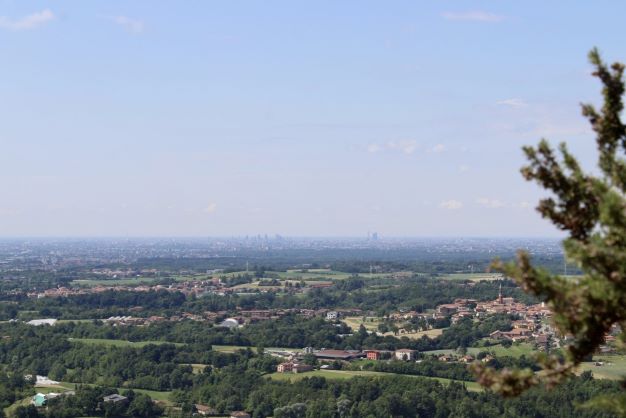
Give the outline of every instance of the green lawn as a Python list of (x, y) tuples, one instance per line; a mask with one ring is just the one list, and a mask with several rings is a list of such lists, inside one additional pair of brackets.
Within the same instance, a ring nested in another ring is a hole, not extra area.
[[(308, 282), (318, 280), (324, 281), (333, 280), (344, 280), (352, 277), (352, 273), (341, 272), (328, 269), (309, 269), (304, 271), (300, 269), (292, 269), (285, 271), (266, 271), (266, 276), (276, 276), (282, 280), (303, 280)], [(379, 278), (390, 277), (393, 273), (375, 273), (371, 274), (367, 273), (360, 273), (359, 277), (364, 279), (373, 278)], [(246, 271), (230, 272), (216, 275), (220, 277), (233, 277), (239, 275), (244, 275)], [(248, 274), (254, 274), (251, 270)]]
[[(475, 355), (482, 351), (489, 352), (493, 352), (497, 356), (504, 356), (519, 357), (523, 355), (527, 356), (531, 355), (534, 351), (531, 345), (526, 343), (523, 343), (518, 345), (515, 344), (510, 347), (506, 348), (501, 345), (497, 345), (486, 347), (471, 347), (467, 349), (468, 354)], [(421, 354), (431, 355), (452, 354), (456, 354), (455, 350), (447, 349), (441, 350), (425, 351)]]
[(503, 278), (502, 274), (498, 273), (454, 273), (445, 275), (439, 277), (439, 279), (445, 280), (458, 281), (468, 281), (466, 280), (475, 281), (481, 281), (485, 280), (490, 281), (495, 280), (499, 280)]
[[(53, 392), (61, 393), (71, 389), (73, 390), (73, 386), (70, 388), (60, 385), (58, 386), (36, 386), (34, 389), (36, 393), (40, 393), (47, 394)], [(32, 396), (28, 396), (15, 402), (4, 410), (6, 416), (12, 416), (13, 412), (20, 406), (26, 406), (30, 404)]]
[[(578, 374), (584, 371), (591, 371), (595, 378), (601, 379), (620, 380), (626, 376), (626, 355), (598, 355), (593, 357), (594, 362), (586, 362), (582, 363), (578, 370)], [(604, 366), (595, 366), (595, 362), (603, 362)]]
[(352, 274), (332, 270), (328, 269), (310, 269), (305, 271), (299, 270), (288, 270), (285, 272), (277, 272), (277, 273), (281, 279), (296, 279), (300, 280), (321, 279), (329, 279), (342, 280), (350, 277)]
[[(120, 393), (124, 391), (132, 389), (134, 392), (141, 393), (148, 395), (154, 400), (161, 401), (165, 403), (170, 404), (169, 397), (172, 392), (170, 391), (156, 391), (152, 390), (131, 388), (124, 387), (116, 388)], [(59, 387), (71, 390), (74, 390), (75, 386), (80, 384), (68, 382), (60, 382)], [(95, 386), (91, 384), (83, 384), (81, 385)]]
[[(255, 281), (251, 283), (245, 283), (234, 286), (233, 285), (233, 289), (251, 289), (258, 290), (281, 289), (285, 288), (285, 283), (289, 282), (295, 285), (300, 282), (298, 280), (284, 279), (279, 279), (279, 285), (266, 285), (262, 286), (260, 285), (261, 281)], [(327, 284), (331, 285), (333, 283), (329, 281), (315, 280), (305, 280), (305, 286), (311, 286), (319, 284)]]
[(394, 336), (398, 338), (406, 337), (410, 339), (419, 339), (426, 336), (432, 339), (436, 337), (441, 335), (446, 328), (439, 329), (432, 329), (424, 331), (400, 334), (395, 335), (391, 332), (384, 334), (387, 336)]
[(4, 412), (6, 416), (13, 416), (13, 413), (18, 407), (23, 406), (27, 406), (30, 402), (32, 398), (31, 396), (24, 398), (15, 402), (11, 405), (4, 409)]
[[(366, 317), (364, 322), (363, 317), (359, 316), (360, 317), (347, 317), (341, 320), (354, 331), (358, 331), (360, 325), (364, 325), (367, 330), (373, 332), (378, 332), (378, 325), (383, 322), (383, 318), (375, 317)], [(427, 336), (431, 338), (441, 335), (444, 329), (431, 329), (431, 330), (409, 333), (395, 335), (391, 332), (387, 332), (385, 336), (393, 336), (398, 338), (405, 337), (412, 339), (418, 339)], [(402, 327), (400, 323), (399, 328)]]
[(202, 275), (178, 275), (155, 277), (134, 277), (115, 279), (108, 279), (104, 278), (100, 279), (76, 279), (71, 282), (72, 286), (88, 287), (101, 286), (124, 286), (149, 285), (158, 282), (166, 278), (171, 278), (178, 282), (197, 280), (206, 280), (208, 275), (204, 274)]
[(148, 345), (152, 344), (157, 345), (168, 344), (172, 344), (180, 346), (185, 345), (181, 343), (171, 343), (164, 341), (149, 341), (133, 342), (124, 340), (108, 339), (77, 338), (69, 338), (70, 342), (74, 342), (87, 344), (100, 345), (112, 346), (121, 347), (132, 347), (139, 348)]
[(72, 281), (71, 284), (74, 287), (84, 287), (107, 286), (123, 286), (146, 285), (152, 284), (161, 279), (159, 278), (148, 278), (141, 277), (137, 278), (111, 279), (77, 279)]
[(181, 365), (186, 366), (191, 366), (192, 368), (192, 373), (195, 374), (201, 374), (207, 366), (210, 366), (208, 364), (190, 363), (181, 363)]
[(353, 330), (357, 332), (360, 327), (362, 323), (368, 331), (372, 331), (376, 332), (378, 329), (378, 325), (383, 322), (383, 318), (373, 317), (366, 317), (364, 322), (362, 317), (347, 317), (341, 320)]
[[(158, 391), (142, 389), (135, 389), (131, 389), (135, 392), (145, 394), (151, 397), (153, 400), (163, 402), (166, 404), (171, 404), (169, 398), (172, 392), (170, 391)], [(118, 391), (123, 392), (124, 390), (128, 390), (131, 388), (118, 388)]]
[[(455, 380), (441, 378), (421, 376), (406, 375), (402, 375), (391, 373), (368, 371), (355, 371), (333, 370), (316, 370), (308, 372), (295, 374), (291, 373), (273, 373), (265, 376), (275, 380), (294, 381), (298, 381), (308, 377), (312, 377), (317, 376), (336, 380), (349, 379), (358, 376), (382, 377), (395, 376), (404, 376), (414, 378), (425, 378), (437, 380), (446, 384), (454, 381)], [(475, 382), (465, 382), (455, 381), (457, 382), (465, 384), (469, 391), (478, 391), (482, 390), (479, 384)]]

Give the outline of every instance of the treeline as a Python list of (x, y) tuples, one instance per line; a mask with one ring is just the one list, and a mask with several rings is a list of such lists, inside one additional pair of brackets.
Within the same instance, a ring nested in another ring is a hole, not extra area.
[(113, 291), (63, 297), (19, 300), (19, 310), (15, 300), (0, 302), (0, 320), (15, 319), (21, 311), (36, 312), (38, 316), (66, 319), (96, 319), (119, 315), (148, 316), (154, 315), (167, 316), (178, 315), (182, 311), (200, 314), (207, 311), (233, 311), (237, 308), (246, 309), (280, 309), (297, 308), (312, 309), (357, 308), (367, 312), (374, 312), (381, 316), (403, 309), (421, 312), (434, 308), (438, 305), (451, 302), (457, 298), (472, 298), (480, 301), (496, 299), (501, 283), (504, 294), (526, 303), (538, 302), (523, 292), (511, 281), (498, 282), (486, 281), (470, 284), (439, 280), (426, 277), (417, 277), (401, 280), (385, 279), (386, 286), (377, 286), (375, 291), (369, 288), (370, 282), (357, 277), (343, 281), (337, 281), (335, 286), (327, 289), (314, 289), (304, 294), (278, 294), (271, 292), (248, 295), (235, 294), (222, 296), (208, 295), (203, 297), (187, 296), (181, 293), (162, 290), (145, 292)]
[(443, 362), (430, 358), (426, 358), (418, 362), (392, 361), (378, 361), (351, 363), (345, 368), (348, 370), (365, 370), (381, 372), (394, 373), (404, 375), (410, 375), (434, 377), (451, 379), (463, 381), (474, 381), (475, 377), (468, 370), (466, 365), (461, 363), (449, 363)]
[(239, 364), (262, 373), (274, 372), (278, 360), (270, 356), (256, 356), (252, 350), (241, 350), (234, 353), (222, 353), (211, 350), (211, 345), (199, 341), (192, 344), (177, 345), (171, 344), (150, 344), (139, 348), (111, 346), (104, 344), (69, 340), (68, 335), (59, 332), (60, 328), (42, 327), (27, 329), (19, 326), (15, 326), (10, 329), (4, 328), (5, 337), (0, 342), (0, 363), (7, 369), (16, 373), (48, 376), (53, 380), (92, 384), (110, 387), (128, 387), (164, 391), (176, 389), (188, 389), (197, 384), (202, 376), (194, 374), (190, 364), (204, 364), (210, 367), (220, 368), (232, 364)]
[(535, 389), (516, 399), (507, 400), (488, 392), (469, 392), (462, 384), (454, 383), (444, 385), (434, 380), (416, 377), (358, 377), (347, 380), (328, 380), (321, 377), (312, 377), (290, 382), (270, 380), (253, 371), (231, 366), (210, 372), (210, 378), (205, 385), (186, 392), (177, 391), (173, 398), (181, 405), (197, 403), (207, 404), (220, 412), (236, 410), (248, 410), (254, 417), (345, 418), (411, 417), (430, 418), (458, 417), (477, 418), (506, 417), (553, 417), (606, 418), (614, 416), (596, 411), (577, 408), (577, 404), (584, 402), (598, 394), (619, 393), (619, 383), (600, 381), (594, 381), (588, 373), (550, 391), (543, 388)]
[[(18, 408), (19, 417), (56, 417), (105, 416), (136, 417), (158, 416), (162, 411), (142, 395), (130, 393), (128, 405), (118, 411), (108, 411), (101, 399), (104, 394), (114, 393), (108, 387), (166, 390), (173, 390), (172, 400), (181, 408), (180, 416), (192, 416), (194, 404), (206, 404), (221, 413), (246, 409), (256, 418), (289, 416), (342, 418), (349, 417), (507, 417), (559, 417), (570, 416), (603, 418), (609, 415), (587, 410), (576, 410), (576, 405), (599, 393), (608, 394), (620, 391), (618, 383), (592, 380), (590, 372), (549, 392), (542, 390), (531, 391), (519, 399), (505, 400), (493, 394), (468, 392), (461, 384), (444, 385), (426, 378), (400, 376), (359, 378), (342, 381), (333, 381), (318, 377), (310, 377), (293, 383), (269, 379), (267, 375), (274, 371), (279, 360), (263, 353), (262, 346), (287, 338), (288, 333), (269, 327), (270, 321), (249, 327), (254, 330), (245, 335), (246, 328), (234, 332), (220, 331), (252, 340), (262, 347), (227, 353), (212, 351), (209, 341), (203, 340), (202, 324), (179, 331), (175, 325), (169, 332), (194, 332), (189, 343), (148, 345), (139, 348), (114, 346), (69, 340), (69, 335), (92, 335), (103, 330), (128, 334), (153, 327), (114, 327), (96, 324), (60, 324), (54, 327), (31, 327), (20, 324), (1, 324), (0, 329), (4, 338), (0, 342), (0, 363), (4, 369), (13, 371), (12, 380), (0, 381), (1, 394), (5, 404), (32, 394), (32, 386), (15, 376), (42, 374), (57, 380), (77, 383), (76, 396), (67, 396), (51, 400), (47, 410), (35, 411), (31, 407)], [(462, 365), (441, 363), (425, 357), (421, 363), (401, 362), (360, 362), (364, 369), (392, 373), (470, 380), (470, 376)], [(292, 331), (305, 327), (303, 334), (314, 335), (317, 328), (321, 341), (332, 340), (336, 334), (329, 331), (334, 325), (321, 321), (290, 317), (283, 320), (282, 326)], [(364, 346), (376, 340), (384, 347), (386, 339), (369, 335), (363, 329), (339, 341)], [(526, 359), (501, 358), (496, 367), (525, 366)], [(206, 364), (204, 370), (198, 374), (193, 373), (190, 363)], [(506, 318), (496, 317), (491, 321), (495, 324)], [(154, 327), (162, 331), (166, 327)]]
[(113, 394), (118, 394), (117, 389), (83, 386), (79, 385), (73, 395), (61, 396), (48, 400), (45, 408), (37, 408), (33, 405), (26, 405), (17, 407), (13, 415), (14, 418), (69, 418), (87, 416), (130, 418), (149, 418), (162, 416), (164, 408), (154, 402), (148, 395), (130, 390), (123, 391), (122, 395), (126, 397), (126, 401), (114, 403), (110, 402), (103, 402), (104, 397)]
[[(186, 350), (197, 352), (210, 349), (212, 345), (231, 345), (251, 347), (276, 347), (299, 348), (306, 347), (344, 349), (369, 349), (392, 350), (407, 348), (423, 351), (477, 346), (478, 342), (496, 330), (511, 330), (511, 317), (502, 314), (490, 316), (479, 322), (474, 322), (470, 319), (461, 320), (444, 330), (442, 335), (432, 338), (425, 336), (419, 339), (411, 339), (405, 336), (380, 335), (369, 332), (361, 326), (356, 332), (343, 323), (332, 323), (320, 318), (309, 319), (292, 314), (273, 320), (253, 323), (241, 328), (227, 329), (206, 323), (190, 321), (156, 323), (146, 327), (123, 326), (114, 326), (97, 321), (60, 323), (52, 327), (33, 327), (19, 323), (10, 323), (0, 324), (0, 329), (7, 337), (16, 336), (0, 341), (0, 357), (4, 350), (12, 350), (14, 345), (22, 344), (24, 338), (50, 338), (50, 343), (40, 349), (36, 346), (23, 348), (22, 357), (31, 351), (64, 350), (70, 346), (69, 338), (111, 339), (129, 341), (157, 341), (185, 344)], [(203, 361), (188, 361), (199, 363)]]
[(0, 417), (4, 417), (3, 410), (18, 400), (34, 395), (34, 391), (33, 384), (30, 380), (26, 380), (22, 373), (9, 372), (11, 373), (0, 373)]

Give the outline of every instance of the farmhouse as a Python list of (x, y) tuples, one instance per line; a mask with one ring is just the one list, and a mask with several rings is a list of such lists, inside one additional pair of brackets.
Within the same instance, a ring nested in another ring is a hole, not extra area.
[(329, 320), (336, 320), (338, 319), (340, 315), (339, 312), (335, 311), (330, 311), (326, 313), (326, 319)]
[(278, 365), (277, 368), (277, 372), (282, 373), (292, 372), (295, 373), (300, 373), (312, 370), (315, 367), (305, 364), (290, 362), (286, 362)]
[(390, 358), (393, 352), (385, 350), (365, 350), (364, 352), (368, 360), (377, 360), (386, 359)]
[(409, 361), (414, 360), (416, 355), (416, 351), (415, 350), (407, 349), (400, 349), (395, 351), (395, 358), (398, 360)]
[(449, 315), (453, 314), (457, 312), (459, 308), (459, 304), (442, 304), (437, 307), (437, 312), (442, 315)]
[(218, 412), (217, 411), (209, 406), (200, 404), (194, 404), (195, 408), (198, 414), (204, 416), (214, 415)]
[(292, 368), (293, 373), (300, 373), (310, 371), (314, 369), (314, 367), (310, 365), (297, 363), (299, 364), (294, 364)]
[(291, 372), (294, 364), (291, 362), (284, 362), (286, 363), (282, 363), (277, 366), (277, 372), (282, 373)]

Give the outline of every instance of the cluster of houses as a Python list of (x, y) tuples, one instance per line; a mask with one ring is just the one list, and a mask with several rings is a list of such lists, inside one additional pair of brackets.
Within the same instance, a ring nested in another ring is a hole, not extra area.
[[(362, 314), (361, 309), (347, 309), (339, 310), (319, 309), (315, 310), (311, 309), (302, 309), (295, 308), (287, 309), (247, 310), (237, 309), (231, 312), (227, 311), (218, 311), (216, 312), (208, 311), (197, 314), (185, 312), (169, 317), (157, 316), (141, 317), (137, 317), (129, 315), (121, 316), (113, 316), (105, 319), (102, 321), (115, 326), (146, 325), (162, 322), (175, 322), (189, 320), (200, 322), (215, 322), (219, 318), (224, 318), (217, 325), (229, 328), (239, 327), (247, 324), (270, 320), (275, 320), (289, 314), (293, 314), (307, 318), (320, 317), (330, 320), (334, 320), (347, 316), (356, 316)], [(137, 310), (142, 310), (139, 306)]]
[[(107, 291), (122, 291), (139, 292), (162, 291), (180, 292), (186, 295), (202, 296), (212, 294), (222, 296), (235, 293), (262, 293), (282, 291), (294, 293), (301, 293), (312, 289), (332, 287), (333, 282), (317, 282), (301, 286), (261, 286), (239, 287), (229, 287), (218, 277), (206, 277), (202, 279), (180, 281), (169, 284), (142, 284), (140, 281), (144, 274), (132, 275), (120, 273), (106, 276), (114, 280), (120, 277), (136, 277), (138, 280), (137, 284), (121, 285), (113, 281), (110, 286), (103, 282), (99, 285), (88, 287), (70, 287), (60, 286), (40, 291), (27, 292), (26, 295), (31, 298), (66, 297), (74, 295), (95, 294)], [(147, 274), (147, 276), (154, 276), (154, 274)]]
[(548, 335), (546, 332), (539, 330), (535, 321), (533, 320), (518, 320), (512, 322), (512, 329), (509, 331), (502, 331), (498, 330), (491, 333), (490, 338), (498, 340), (509, 340), (513, 342), (524, 341), (534, 338), (538, 344), (544, 343), (548, 340)]
[(515, 301), (513, 297), (503, 297), (501, 289), (498, 296), (494, 301), (479, 302), (474, 299), (456, 299), (452, 304), (444, 304), (437, 306), (436, 311), (435, 318), (439, 318), (450, 317), (453, 324), (461, 319), (467, 317), (475, 317), (480, 318), (490, 314), (506, 314), (515, 315), (523, 319), (531, 321), (550, 316), (552, 311), (543, 303), (532, 305), (527, 305)]
[(507, 340), (513, 342), (527, 341), (533, 339), (539, 344), (546, 342), (554, 334), (549, 330), (550, 326), (542, 329), (539, 325), (542, 318), (551, 316), (551, 310), (543, 304), (527, 305), (515, 301), (514, 297), (503, 297), (501, 285), (497, 299), (491, 301), (481, 302), (471, 299), (457, 299), (451, 304), (439, 305), (436, 310), (438, 315), (450, 317), (453, 324), (463, 318), (481, 318), (493, 314), (501, 314), (514, 315), (520, 319), (512, 322), (512, 329), (507, 331), (497, 330), (490, 334), (490, 338), (498, 340)]
[(100, 285), (89, 287), (67, 287), (61, 286), (35, 292), (28, 292), (26, 295), (31, 298), (62, 297), (66, 297), (76, 295), (95, 294), (110, 291), (147, 292), (154, 291), (161, 291), (180, 292), (189, 295), (194, 295), (199, 296), (209, 293), (225, 294), (233, 291), (233, 289), (223, 287), (219, 278), (210, 278), (210, 279), (194, 281), (182, 281), (166, 285), (162, 284), (150, 285), (145, 284), (135, 285)]
[[(519, 320), (512, 321), (512, 329), (507, 331), (499, 330), (495, 331), (490, 334), (491, 339), (516, 342), (534, 341), (541, 351), (557, 334), (551, 326), (541, 326), (541, 319), (550, 317), (552, 313), (544, 303), (529, 305), (517, 302), (511, 297), (503, 297), (501, 285), (498, 297), (494, 301), (480, 302), (470, 299), (457, 299), (451, 304), (438, 305), (435, 315), (452, 318), (450, 322), (454, 323), (465, 317), (482, 318), (489, 314), (505, 314), (518, 316)], [(614, 334), (618, 333), (619, 329), (615, 328), (611, 333), (605, 335), (605, 342), (609, 343), (615, 340)], [(607, 352), (611, 351), (609, 346), (603, 346), (600, 351)], [(567, 336), (563, 336), (566, 341)]]
[[(48, 403), (49, 400), (62, 396), (68, 396), (75, 395), (75, 391), (66, 391), (57, 393), (56, 392), (42, 393), (38, 393), (31, 398), (31, 404), (37, 407), (45, 407)], [(111, 394), (113, 395), (104, 396), (102, 400), (104, 404), (110, 403), (111, 404), (123, 404), (128, 403), (129, 399), (127, 397), (117, 394)]]
[(337, 361), (342, 361), (346, 362), (358, 359), (366, 358), (370, 360), (389, 360), (394, 359), (402, 361), (414, 361), (417, 355), (417, 351), (408, 349), (399, 349), (394, 351), (386, 350), (346, 350), (326, 349), (316, 350), (308, 347), (301, 353), (288, 353), (289, 360), (278, 365), (277, 372), (282, 373), (300, 373), (310, 371), (315, 367), (302, 363), (303, 359), (302, 354), (312, 354), (318, 360), (322, 362)]

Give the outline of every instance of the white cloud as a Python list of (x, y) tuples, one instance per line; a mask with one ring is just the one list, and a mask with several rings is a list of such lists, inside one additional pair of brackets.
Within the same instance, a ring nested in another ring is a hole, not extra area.
[(510, 99), (506, 99), (498, 101), (497, 104), (507, 106), (519, 108), (520, 107), (525, 107), (529, 105), (523, 100), (519, 98), (508, 98)]
[(449, 20), (468, 21), (491, 22), (499, 22), (503, 20), (504, 16), (482, 11), (468, 11), (466, 12), (445, 12), (441, 14), (442, 18)]
[(397, 141), (389, 141), (385, 143), (381, 144), (373, 143), (368, 145), (366, 149), (370, 153), (377, 153), (383, 151), (396, 151), (408, 155), (412, 154), (419, 149), (419, 144), (414, 140), (401, 140)]
[(144, 28), (144, 22), (141, 20), (124, 16), (115, 16), (111, 18), (113, 22), (123, 27), (128, 31), (132, 33), (138, 34), (143, 32)]
[(457, 200), (451, 199), (449, 200), (445, 200), (441, 202), (440, 201), (439, 207), (442, 208), (450, 210), (457, 210), (462, 208), (463, 207), (463, 203)]
[(446, 149), (444, 145), (442, 144), (437, 144), (430, 150), (434, 153), (441, 153), (445, 151)]
[(506, 205), (505, 203), (498, 199), (494, 199), (482, 197), (476, 200), (476, 203), (481, 206), (485, 208), (489, 208), (494, 209), (505, 207)]
[(521, 201), (518, 205), (519, 208), (524, 209), (529, 209), (533, 206), (527, 201)]
[(217, 208), (217, 204), (214, 202), (210, 202), (203, 210), (204, 213), (213, 213), (215, 212)]
[(10, 19), (4, 16), (0, 16), (0, 28), (13, 31), (30, 30), (56, 19), (54, 13), (48, 9), (43, 10), (21, 18), (16, 20)]
[(391, 141), (386, 144), (387, 148), (391, 150), (396, 150), (408, 155), (414, 153), (418, 148), (418, 143), (414, 140), (403, 140), (401, 141)]

